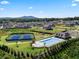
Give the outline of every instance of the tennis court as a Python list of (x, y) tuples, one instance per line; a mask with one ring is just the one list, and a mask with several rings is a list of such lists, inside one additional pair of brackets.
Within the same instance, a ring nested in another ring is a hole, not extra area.
[(10, 41), (21, 41), (26, 40), (30, 40), (34, 39), (34, 35), (32, 34), (25, 34), (21, 33), (23, 34), (12, 34), (5, 40)]

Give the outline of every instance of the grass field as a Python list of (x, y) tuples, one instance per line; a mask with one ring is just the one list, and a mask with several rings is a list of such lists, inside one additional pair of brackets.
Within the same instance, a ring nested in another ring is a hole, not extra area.
[(15, 59), (15, 57), (11, 55), (10, 55), (7, 53), (1, 50), (0, 51), (0, 59)]
[[(65, 27), (61, 26), (63, 27), (59, 26), (57, 26), (52, 30), (46, 30), (41, 28), (35, 27), (34, 27), (31, 29), (10, 29), (0, 30), (0, 34), (1, 32), (0, 37), (0, 45), (6, 45), (11, 48), (12, 48), (17, 51), (29, 52), (33, 54), (39, 53), (40, 51), (44, 51), (44, 48), (38, 48), (40, 49), (36, 48), (32, 49), (31, 44), (30, 45), (31, 41), (21, 42), (18, 43), (18, 44), (15, 42), (6, 42), (5, 38), (6, 39), (11, 33), (34, 33), (35, 37), (35, 40), (39, 40), (52, 36), (56, 35), (54, 34), (62, 31), (64, 31), (66, 28), (68, 30), (73, 29), (74, 30), (74, 27), (73, 27), (69, 28), (71, 27), (67, 27), (63, 26)], [(31, 32), (31, 30), (35, 30), (44, 32), (48, 32), (55, 33), (51, 35), (47, 34), (43, 34), (35, 32)], [(77, 25), (75, 28), (78, 29), (79, 29), (79, 27)], [(17, 46), (18, 46), (18, 47), (17, 48)]]
[(79, 41), (73, 43), (69, 46), (71, 47), (69, 47), (55, 55), (54, 57), (57, 57), (54, 59), (79, 59)]

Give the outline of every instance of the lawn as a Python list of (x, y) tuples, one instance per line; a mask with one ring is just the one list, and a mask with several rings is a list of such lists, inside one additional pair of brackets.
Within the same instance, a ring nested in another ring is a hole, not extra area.
[[(40, 40), (48, 37), (53, 36), (57, 33), (65, 30), (65, 29), (69, 30), (74, 28), (74, 27), (69, 28), (71, 27), (65, 27), (61, 26), (63, 27), (59, 26), (57, 26), (52, 30), (46, 30), (41, 28), (35, 27), (34, 27), (31, 29), (10, 29), (0, 30), (0, 34), (1, 32), (0, 37), (0, 45), (4, 45), (3, 44), (8, 46), (8, 47), (12, 48), (17, 51), (22, 51), (26, 53), (27, 52), (29, 52), (33, 54), (33, 55), (39, 53), (40, 51), (44, 51), (46, 49), (42, 48), (37, 49), (39, 48), (33, 48), (35, 49), (32, 48), (30, 43), (32, 42), (30, 41), (28, 41), (24, 42), (26, 41), (22, 42), (17, 42), (19, 43), (13, 42), (7, 42), (5, 39), (12, 33), (34, 33), (35, 36), (35, 40)], [(47, 34), (43, 34), (36, 32), (31, 32), (31, 30), (33, 30), (45, 32), (50, 32), (54, 34), (51, 35)], [(76, 28), (79, 28), (78, 25)]]
[[(7, 42), (5, 39), (12, 33), (34, 33), (36, 39), (34, 40), (38, 40), (49, 37), (50, 35), (47, 34), (43, 35), (39, 33), (34, 32), (30, 32), (28, 28), (28, 30), (26, 29), (8, 29), (6, 30), (1, 30), (6, 33), (8, 34), (6, 36), (3, 32), (4, 36), (3, 34), (0, 38), (0, 45), (4, 45), (3, 44), (8, 46), (8, 47), (12, 48), (17, 51), (29, 52), (33, 54), (39, 53), (39, 52), (44, 50), (44, 48), (37, 49), (39, 48), (32, 49), (31, 44), (30, 45), (31, 41), (28, 41), (24, 42), (26, 41), (22, 42), (17, 42), (19, 43), (13, 42)], [(17, 46), (18, 46), (18, 47), (17, 48)]]
[(57, 54), (56, 55), (57, 58), (55, 59), (79, 59), (79, 41), (76, 41), (78, 42), (73, 42), (75, 43), (71, 44), (71, 46), (66, 49), (67, 50), (64, 50), (61, 52)]
[(15, 57), (11, 55), (10, 55), (7, 53), (1, 50), (0, 51), (0, 59), (15, 59)]

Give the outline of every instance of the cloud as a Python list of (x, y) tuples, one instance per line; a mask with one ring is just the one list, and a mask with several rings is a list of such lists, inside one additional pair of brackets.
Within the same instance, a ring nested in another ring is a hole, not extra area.
[(75, 3), (73, 3), (72, 6), (77, 6), (77, 4)]
[(76, 2), (77, 4), (79, 1), (79, 0), (73, 0), (72, 3)]
[(73, 1), (79, 2), (79, 0), (75, 0)]
[(0, 11), (3, 11), (4, 9), (5, 8), (0, 8)]
[(9, 1), (3, 0), (5, 1), (1, 1), (0, 4), (5, 5), (11, 3)]
[(28, 9), (32, 9), (34, 7), (28, 7)]
[(76, 6), (79, 5), (79, 0), (73, 0), (72, 2), (72, 6)]
[(41, 14), (44, 12), (42, 11), (38, 12)]

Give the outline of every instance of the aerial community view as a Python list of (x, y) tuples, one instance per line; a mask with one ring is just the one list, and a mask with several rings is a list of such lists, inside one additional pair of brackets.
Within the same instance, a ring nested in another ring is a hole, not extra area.
[(79, 59), (79, 0), (0, 0), (0, 59)]

